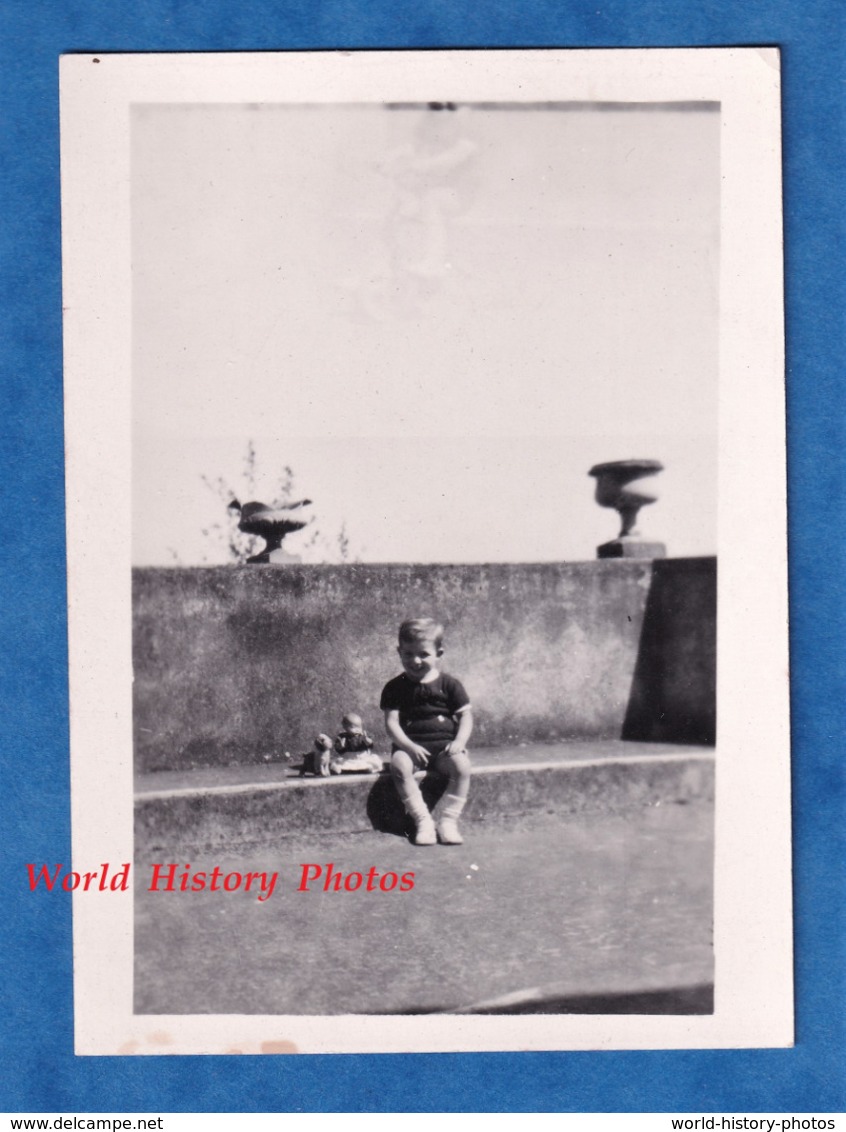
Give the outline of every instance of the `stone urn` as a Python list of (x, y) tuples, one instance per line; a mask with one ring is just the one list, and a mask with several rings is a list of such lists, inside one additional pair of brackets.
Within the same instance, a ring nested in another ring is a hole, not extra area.
[(244, 533), (257, 536), (265, 540), (266, 546), (261, 552), (246, 560), (251, 564), (275, 564), (298, 563), (300, 558), (287, 552), (281, 545), (286, 535), (301, 530), (311, 521), (312, 516), (302, 510), (311, 504), (311, 500), (306, 499), (293, 503), (269, 505), (258, 502), (240, 504), (238, 500), (233, 500), (229, 505), (229, 510), (240, 513), (238, 528)]
[(666, 556), (666, 547), (663, 543), (644, 540), (636, 526), (638, 514), (642, 506), (653, 503), (658, 499), (650, 485), (644, 485), (643, 481), (663, 470), (663, 465), (658, 460), (631, 459), (597, 464), (588, 473), (597, 479), (595, 498), (600, 506), (613, 508), (620, 514), (621, 528), (617, 538), (597, 547), (598, 558), (658, 558)]

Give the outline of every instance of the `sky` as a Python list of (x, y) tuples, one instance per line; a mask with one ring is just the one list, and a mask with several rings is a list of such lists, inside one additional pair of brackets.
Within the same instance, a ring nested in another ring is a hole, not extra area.
[[(203, 483), (221, 476), (239, 497), (273, 502), (286, 464), (295, 472), (295, 494), (314, 499), (315, 524), (285, 544), (311, 561), (337, 560), (342, 525), (360, 561), (543, 561), (588, 559), (619, 530), (616, 513), (596, 506), (588, 470), (594, 463), (636, 457), (660, 459), (666, 469), (651, 482), (659, 499), (641, 513), (640, 528), (675, 555), (715, 553), (718, 362), (719, 115), (713, 106), (459, 105), (455, 110), (374, 104), (341, 106), (134, 106), (132, 123), (133, 423), (133, 557), (136, 565), (213, 564), (227, 560), (215, 526), (226, 522), (225, 501)], [(257, 451), (257, 475), (250, 485), (241, 474), (249, 440)]]

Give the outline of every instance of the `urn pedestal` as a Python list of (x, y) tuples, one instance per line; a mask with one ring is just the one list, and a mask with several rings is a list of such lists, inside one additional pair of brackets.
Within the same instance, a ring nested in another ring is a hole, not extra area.
[(641, 507), (656, 501), (658, 496), (652, 491), (644, 489), (641, 481), (663, 470), (663, 465), (657, 460), (630, 459), (599, 464), (590, 469), (589, 474), (597, 479), (595, 498), (599, 505), (617, 510), (621, 519), (621, 530), (616, 538), (599, 546), (597, 550), (597, 558), (630, 558), (649, 559), (666, 557), (665, 543), (643, 539), (636, 525), (637, 517)]
[(302, 564), (302, 556), (291, 554), (281, 547), (272, 549), (268, 546), (265, 550), (247, 559), (247, 564), (291, 565)]

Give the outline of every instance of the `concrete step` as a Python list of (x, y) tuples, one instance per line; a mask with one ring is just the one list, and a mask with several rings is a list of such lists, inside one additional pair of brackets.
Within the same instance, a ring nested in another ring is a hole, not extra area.
[[(269, 843), (314, 832), (359, 833), (375, 830), (401, 835), (407, 825), (390, 775), (346, 775), (327, 779), (301, 778), (284, 763), (266, 766), (211, 768), (146, 775), (136, 781), (136, 856), (163, 849), (210, 850)], [(473, 750), (474, 775), (464, 820), (478, 823), (498, 816), (547, 813), (615, 812), (643, 807), (714, 799), (714, 750), (710, 747), (653, 744), (608, 740), (506, 747)], [(431, 807), (444, 789), (444, 780), (428, 776), (421, 783)]]

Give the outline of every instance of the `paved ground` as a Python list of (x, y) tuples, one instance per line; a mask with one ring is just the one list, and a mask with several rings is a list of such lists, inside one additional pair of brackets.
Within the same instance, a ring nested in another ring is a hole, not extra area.
[[(537, 743), (473, 749), (470, 754), (476, 771), (517, 767), (523, 768), (538, 764), (551, 766), (574, 762), (596, 761), (656, 757), (688, 757), (692, 751), (709, 751), (713, 748), (659, 743), (590, 739), (551, 743)], [(136, 777), (135, 788), (138, 796), (169, 791), (213, 789), (251, 784), (269, 784), (287, 782), (324, 787), (334, 779), (322, 780), (309, 777), (300, 779), (298, 770), (286, 763), (276, 762), (264, 764), (203, 767), (188, 770), (160, 771)], [(293, 760), (298, 769), (300, 759)], [(388, 754), (382, 753), (383, 760), (387, 760)]]
[[(259, 1013), (284, 1014), (405, 1013), (476, 1008), (572, 1012), (689, 1012), (706, 1010), (712, 973), (712, 806), (704, 803), (647, 808), (626, 814), (544, 815), (468, 823), (465, 846), (418, 848), (391, 834), (310, 835), (307, 841), (287, 841), (229, 856), (191, 860), (192, 870), (279, 871), (277, 890), (264, 904), (245, 892), (149, 893), (150, 862), (136, 862), (136, 1010), (141, 1013)], [(413, 891), (297, 891), (303, 864), (311, 862), (342, 871), (415, 872)]]

